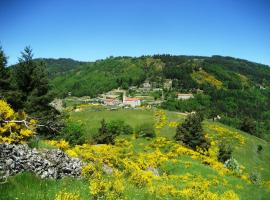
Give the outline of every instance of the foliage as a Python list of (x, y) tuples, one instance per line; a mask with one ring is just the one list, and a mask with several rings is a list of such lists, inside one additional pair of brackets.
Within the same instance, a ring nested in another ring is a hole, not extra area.
[(241, 130), (249, 133), (253, 135), (256, 135), (257, 134), (256, 125), (255, 121), (251, 119), (246, 117), (243, 121), (240, 128)]
[(225, 165), (225, 167), (238, 174), (240, 171), (240, 166), (236, 159), (235, 159), (231, 157), (230, 159), (226, 161), (224, 165)]
[(79, 194), (75, 193), (66, 192), (60, 191), (60, 192), (56, 194), (55, 200), (79, 200), (80, 198)]
[(186, 145), (192, 148), (193, 149), (197, 149), (195, 148), (199, 147), (207, 149), (209, 147), (209, 143), (205, 137), (202, 126), (202, 119), (200, 115), (198, 114), (192, 114), (188, 115), (184, 122), (180, 125), (177, 126), (176, 134), (174, 137), (176, 141), (180, 141), (184, 143)]
[(110, 200), (119, 199), (119, 200), (124, 199), (124, 188), (125, 190), (124, 183), (123, 174), (122, 174), (118, 172), (114, 172), (113, 177), (112, 175), (112, 180), (109, 180), (103, 177), (97, 172), (98, 173), (93, 174), (92, 178), (91, 179), (89, 188), (92, 199), (106, 199)]
[(145, 123), (141, 125), (136, 128), (136, 134), (140, 137), (149, 137), (151, 138), (156, 137), (156, 133), (154, 127), (154, 125), (150, 123)]
[(37, 123), (34, 119), (29, 120), (27, 115), (23, 112), (19, 112), (17, 113), (11, 108), (9, 104), (8, 104), (4, 101), (0, 99), (0, 143), (4, 142), (13, 143), (19, 143), (23, 142), (34, 135), (35, 134), (36, 124)]
[(219, 146), (218, 159), (219, 161), (224, 163), (231, 158), (232, 154), (232, 150), (233, 152), (231, 145), (227, 143), (224, 142), (226, 141), (221, 141)]
[[(261, 199), (269, 197), (269, 190), (263, 185), (260, 187), (249, 183), (249, 180), (243, 177), (247, 175), (242, 170), (239, 174), (235, 174), (226, 168), (224, 165), (208, 155), (200, 153), (166, 138), (157, 137), (153, 139), (147, 140), (141, 138), (137, 139), (125, 136), (126, 140), (121, 137), (116, 138), (114, 146), (110, 144), (94, 145), (87, 144), (72, 146), (64, 151), (69, 154), (73, 152), (72, 156), (82, 159), (85, 164), (83, 168), (83, 174), (86, 178), (78, 179), (46, 180), (24, 182), (18, 178), (17, 179), (11, 178), (0, 190), (4, 197), (18, 197), (23, 199), (40, 199), (45, 193), (49, 195), (46, 199), (53, 199), (59, 191), (79, 194), (82, 199), (136, 199), (140, 200), (147, 199), (151, 200), (158, 199), (219, 199), (223, 200), (230, 199), (234, 200), (243, 199)], [(112, 169), (112, 174), (106, 174), (102, 169), (104, 163)], [(153, 173), (149, 168), (155, 168), (160, 172), (158, 176)], [(21, 194), (22, 188), (26, 189), (27, 193)], [(137, 146), (143, 142), (140, 148)], [(31, 194), (27, 191), (32, 191)]]
[(0, 96), (1, 94), (0, 98), (4, 98), (4, 92), (8, 89), (9, 89), (8, 77), (8, 73), (6, 68), (7, 62), (7, 57), (4, 52), (1, 46), (0, 47)]
[(68, 150), (68, 149), (70, 146), (68, 142), (62, 139), (60, 140), (45, 140), (45, 143), (54, 147), (58, 148), (62, 150)]
[(133, 132), (132, 128), (131, 126), (126, 124), (122, 121), (116, 120), (109, 123), (105, 123), (107, 122), (103, 119), (101, 122), (101, 126), (98, 131), (98, 134), (94, 137), (94, 141), (98, 143), (99, 144), (114, 144), (114, 141), (117, 135), (118, 136), (120, 134), (132, 134)]
[(62, 124), (58, 119), (60, 118), (57, 111), (52, 107), (48, 104), (53, 100), (53, 95), (49, 91), (49, 81), (47, 72), (45, 64), (42, 62), (38, 62), (33, 60), (33, 53), (31, 47), (26, 47), (22, 53), (19, 59), (19, 63), (15, 65), (8, 68), (8, 79), (10, 83), (9, 88), (4, 92), (4, 96), (6, 100), (10, 103), (15, 110), (21, 110), (25, 111), (32, 117), (39, 120), (40, 124), (45, 126), (38, 126), (38, 132), (43, 134), (49, 136), (55, 133), (57, 129), (59, 130)]
[(261, 153), (261, 152), (263, 149), (262, 145), (257, 145), (257, 152), (260, 153)]
[(257, 172), (253, 172), (255, 171), (251, 172), (249, 176), (250, 180), (253, 184), (258, 184), (258, 185), (262, 183), (262, 181), (261, 174)]
[[(270, 109), (269, 101), (270, 95), (270, 83), (269, 79), (270, 75), (270, 70), (268, 66), (230, 57), (214, 56), (210, 57), (190, 56), (156, 55), (152, 56), (145, 56), (137, 58), (125, 57), (112, 57), (91, 63), (82, 62), (80, 63), (67, 60), (63, 61), (63, 66), (67, 66), (67, 69), (61, 69), (62, 73), (56, 73), (53, 77), (51, 81), (54, 91), (61, 96), (65, 96), (70, 92), (75, 96), (82, 96), (87, 95), (94, 96), (118, 87), (126, 88), (132, 85), (140, 86), (146, 78), (161, 87), (165, 79), (172, 79), (173, 83), (173, 87), (171, 91), (165, 92), (165, 97), (169, 99), (162, 104), (162, 108), (184, 112), (190, 112), (196, 110), (203, 110), (206, 114), (217, 113), (221, 116), (221, 122), (225, 124), (239, 128), (241, 122), (247, 116), (256, 121), (258, 132), (257, 136), (263, 137), (263, 134), (268, 134), (270, 117), (267, 113)], [(196, 93), (197, 89), (203, 90), (201, 97), (196, 97), (186, 101), (178, 101), (173, 97), (175, 92), (189, 92)], [(53, 69), (61, 63), (58, 59), (47, 62), (49, 70)]]
[(58, 137), (63, 139), (70, 143), (71, 145), (82, 144), (86, 142), (86, 139), (84, 133), (84, 129), (83, 124), (77, 122), (69, 121), (71, 120), (67, 121), (65, 126), (61, 133)]
[(192, 74), (192, 78), (197, 82), (201, 84), (211, 84), (209, 85), (213, 86), (218, 89), (222, 89), (221, 88), (223, 84), (221, 81), (217, 80), (214, 76), (209, 74), (203, 70), (199, 70), (201, 71), (193, 72)]
[(129, 135), (133, 133), (133, 129), (130, 125), (125, 123), (124, 121), (120, 120), (113, 120), (108, 123), (108, 130), (111, 134), (116, 135)]

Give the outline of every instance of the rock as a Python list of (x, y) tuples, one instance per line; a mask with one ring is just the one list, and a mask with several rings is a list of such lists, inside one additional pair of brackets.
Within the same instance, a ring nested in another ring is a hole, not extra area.
[(25, 171), (29, 171), (34, 173), (42, 178), (61, 178), (67, 176), (77, 177), (81, 175), (82, 162), (79, 159), (70, 157), (63, 152), (59, 150), (46, 150), (41, 152), (36, 149), (32, 149), (25, 145), (17, 145), (5, 143), (0, 144), (0, 168), (4, 175), (0, 178), (10, 176)]
[(109, 175), (111, 175), (113, 172), (113, 168), (112, 168), (109, 166), (105, 164), (103, 164), (102, 168), (103, 172)]
[(148, 167), (146, 171), (148, 171), (152, 172), (154, 176), (160, 176), (158, 170), (157, 169), (152, 167)]

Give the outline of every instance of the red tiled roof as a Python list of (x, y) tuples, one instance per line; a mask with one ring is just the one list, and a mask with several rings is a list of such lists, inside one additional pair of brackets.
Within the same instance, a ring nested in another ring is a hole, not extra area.
[(141, 99), (137, 98), (125, 98), (124, 102), (125, 101), (137, 101)]

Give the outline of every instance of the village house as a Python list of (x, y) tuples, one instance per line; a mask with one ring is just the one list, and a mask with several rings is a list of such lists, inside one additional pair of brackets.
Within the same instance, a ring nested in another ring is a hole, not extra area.
[(112, 99), (108, 98), (110, 99), (105, 99), (103, 100), (105, 105), (110, 106), (115, 106), (121, 104), (121, 102), (117, 99)]
[(124, 91), (123, 96), (123, 105), (127, 106), (136, 107), (141, 105), (141, 100), (138, 98), (134, 98), (126, 97), (126, 93)]
[(152, 86), (151, 85), (149, 81), (145, 81), (142, 86), (143, 86), (142, 90), (145, 91), (150, 91)]
[(194, 97), (193, 94), (189, 93), (188, 94), (178, 93), (177, 95), (177, 99), (180, 100), (187, 100)]

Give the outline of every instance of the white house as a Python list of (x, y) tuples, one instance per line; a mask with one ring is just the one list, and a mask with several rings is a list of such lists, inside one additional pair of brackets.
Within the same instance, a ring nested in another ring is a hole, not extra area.
[(131, 98), (123, 96), (123, 103), (124, 105), (128, 105), (132, 107), (136, 107), (141, 105), (141, 100), (138, 98)]
[(186, 100), (194, 97), (193, 94), (189, 93), (189, 94), (178, 93), (177, 95), (177, 99), (180, 100)]

